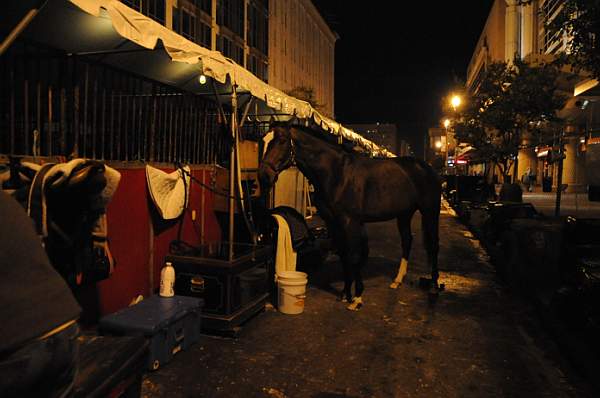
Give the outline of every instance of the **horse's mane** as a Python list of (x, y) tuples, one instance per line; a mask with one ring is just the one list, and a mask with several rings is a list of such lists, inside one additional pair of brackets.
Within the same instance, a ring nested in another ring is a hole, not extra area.
[(339, 152), (340, 151), (350, 155), (361, 156), (367, 156), (359, 152), (352, 150), (352, 148), (347, 145), (337, 143), (338, 137), (323, 130), (314, 128), (299, 124), (292, 124), (288, 122), (273, 122), (270, 126), (271, 128), (275, 127), (294, 128), (308, 134), (312, 137), (317, 139), (327, 145), (332, 149)]

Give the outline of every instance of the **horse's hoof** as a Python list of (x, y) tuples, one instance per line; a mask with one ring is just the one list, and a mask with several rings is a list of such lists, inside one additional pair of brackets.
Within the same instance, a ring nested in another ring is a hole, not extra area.
[(363, 304), (361, 297), (355, 297), (352, 301), (352, 303), (347, 306), (347, 309), (353, 311), (357, 311), (361, 309)]
[(392, 289), (397, 289), (401, 284), (402, 286), (402, 282), (397, 282), (395, 281), (393, 282), (388, 286)]
[(337, 301), (339, 301), (343, 303), (346, 303), (351, 302), (345, 297), (347, 296), (343, 295), (337, 297)]

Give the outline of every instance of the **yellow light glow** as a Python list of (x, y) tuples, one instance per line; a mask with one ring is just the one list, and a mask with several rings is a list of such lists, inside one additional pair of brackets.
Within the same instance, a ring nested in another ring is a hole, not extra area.
[(441, 141), (436, 141), (435, 143), (435, 147), (439, 149), (440, 147), (441, 149), (442, 145)]
[(461, 99), (460, 96), (456, 95), (454, 95), (451, 99), (451, 104), (454, 109), (458, 108), (459, 107), (461, 103)]
[(443, 123), (444, 127), (447, 128), (449, 127), (451, 122), (450, 121), (449, 119), (445, 119)]
[(200, 84), (205, 84), (207, 80), (205, 75), (201, 74), (198, 79)]

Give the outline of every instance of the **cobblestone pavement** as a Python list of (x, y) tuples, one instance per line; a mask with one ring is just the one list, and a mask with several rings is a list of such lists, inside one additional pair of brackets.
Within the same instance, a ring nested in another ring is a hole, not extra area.
[(426, 257), (422, 246), (418, 215), (413, 221), (414, 240), (407, 282), (396, 291), (388, 287), (399, 262), (401, 247), (395, 221), (368, 225), (370, 241), (370, 259), (364, 270), (365, 282), (364, 307), (358, 312), (347, 311), (342, 303), (336, 301), (335, 292), (342, 289), (342, 269), (337, 257), (333, 256), (320, 268), (309, 273), (309, 284), (304, 312), (296, 317), (268, 309), (249, 321), (236, 339), (205, 336), (187, 351), (178, 353), (172, 362), (145, 377), (143, 387), (144, 397), (433, 397), (594, 397), (590, 388), (560, 355), (552, 340), (543, 332), (532, 307), (509, 293), (495, 278), (495, 273), (478, 241), (447, 211), (442, 211), (440, 250), (441, 281), (446, 288), (435, 302), (430, 301), (426, 292), (418, 287), (419, 276), (427, 276)]

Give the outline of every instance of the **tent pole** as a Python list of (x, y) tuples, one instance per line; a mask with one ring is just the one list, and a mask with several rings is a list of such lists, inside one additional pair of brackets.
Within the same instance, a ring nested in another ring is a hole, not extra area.
[(19, 22), (10, 32), (0, 45), (0, 56), (4, 53), (22, 32), (30, 23), (34, 18), (45, 3), (45, 2), (36, 8), (30, 9), (27, 13)]
[(235, 201), (234, 195), (235, 189), (234, 178), (235, 180), (235, 164), (237, 119), (237, 101), (236, 86), (233, 84), (231, 99), (232, 112), (230, 117), (231, 119), (231, 131), (232, 137), (230, 153), (229, 194), (229, 233), (228, 237), (229, 243), (229, 261), (233, 260), (234, 223)]

